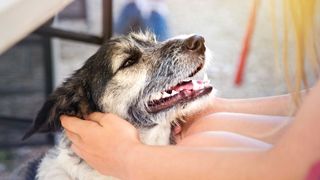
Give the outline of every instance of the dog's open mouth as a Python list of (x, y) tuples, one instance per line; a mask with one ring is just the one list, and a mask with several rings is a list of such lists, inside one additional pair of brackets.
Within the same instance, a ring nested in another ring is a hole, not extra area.
[[(202, 80), (184, 80), (179, 83), (176, 85), (166, 90), (160, 92), (160, 93), (158, 98), (151, 99), (147, 104), (148, 108), (147, 108), (150, 113), (156, 113), (163, 110), (170, 108), (176, 105), (181, 103), (185, 103), (196, 99), (211, 92), (213, 88), (210, 84), (206, 77)], [(188, 77), (190, 77), (194, 76), (194, 75), (203, 67), (199, 68)]]

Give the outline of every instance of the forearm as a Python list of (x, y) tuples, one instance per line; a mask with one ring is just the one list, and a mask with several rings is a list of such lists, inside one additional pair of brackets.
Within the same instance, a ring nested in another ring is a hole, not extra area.
[(227, 113), (214, 113), (196, 120), (189, 123), (184, 124), (182, 133), (182, 137), (188, 136), (196, 133), (208, 131), (225, 131), (232, 132), (255, 138), (269, 143), (274, 144), (282, 135), (286, 130), (291, 121), (292, 117), (282, 116), (258, 115), (251, 114), (235, 113)]
[(291, 95), (288, 94), (284, 95), (275, 96), (267, 97), (256, 98), (242, 99), (230, 99), (211, 96), (208, 97), (209, 100), (204, 103), (203, 107), (197, 112), (189, 115), (187, 120), (192, 120), (207, 116), (207, 115), (219, 112), (239, 113), (248, 114), (268, 115), (279, 116), (288, 116), (292, 115), (293, 105)]
[(256, 151), (250, 150), (229, 149), (213, 148), (196, 148), (164, 146), (165, 147), (155, 146), (142, 146), (137, 148), (130, 153), (128, 153), (130, 158), (127, 162), (129, 172), (127, 177), (123, 177), (126, 179), (264, 179), (270, 179), (270, 165), (267, 150)]
[(211, 106), (211, 110), (215, 112), (231, 112), (251, 114), (269, 115), (286, 116), (291, 115), (293, 106), (292, 105), (291, 95), (281, 95), (279, 96), (275, 96), (258, 98), (244, 99), (232, 99), (218, 98), (214, 99), (215, 106)]

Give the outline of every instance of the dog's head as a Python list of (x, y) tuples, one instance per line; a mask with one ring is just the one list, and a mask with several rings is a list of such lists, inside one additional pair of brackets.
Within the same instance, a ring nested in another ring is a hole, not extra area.
[(157, 42), (153, 34), (149, 33), (132, 33), (127, 36), (116, 37), (108, 41), (91, 57), (86, 62), (83, 67), (78, 70), (50, 95), (40, 111), (34, 122), (33, 126), (24, 138), (26, 138), (37, 132), (47, 132), (57, 130), (61, 128), (59, 116), (63, 114), (72, 115), (82, 117), (94, 111), (109, 112), (115, 113), (133, 124), (137, 127), (144, 128), (152, 127), (157, 125), (161, 119), (168, 117), (167, 115), (183, 108), (187, 105), (199, 98), (210, 93), (212, 88), (206, 81), (200, 80), (192, 80), (190, 79), (203, 68), (206, 60), (206, 48), (204, 44), (204, 38), (196, 35), (185, 37), (175, 38), (162, 42)]

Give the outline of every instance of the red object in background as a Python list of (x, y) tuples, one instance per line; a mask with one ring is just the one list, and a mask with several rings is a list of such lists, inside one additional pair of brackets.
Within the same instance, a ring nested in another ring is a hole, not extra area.
[(248, 26), (247, 24), (247, 29), (243, 42), (242, 50), (240, 56), (236, 72), (235, 80), (234, 81), (235, 85), (236, 85), (240, 86), (242, 83), (244, 70), (246, 62), (250, 48), (251, 41), (254, 30), (256, 20), (257, 10), (260, 0), (254, 0), (253, 5), (249, 19)]

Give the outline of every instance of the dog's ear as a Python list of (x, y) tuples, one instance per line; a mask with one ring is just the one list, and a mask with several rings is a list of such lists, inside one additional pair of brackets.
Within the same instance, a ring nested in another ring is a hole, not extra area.
[(95, 110), (95, 107), (92, 107), (92, 100), (89, 92), (87, 92), (86, 87), (76, 82), (77, 84), (72, 83), (73, 79), (71, 79), (71, 82), (67, 80), (64, 84), (50, 95), (37, 115), (35, 120), (32, 126), (22, 138), (24, 140), (31, 136), (35, 133), (40, 132), (53, 132), (61, 129), (60, 116), (63, 114), (75, 116), (82, 118), (84, 116)]

